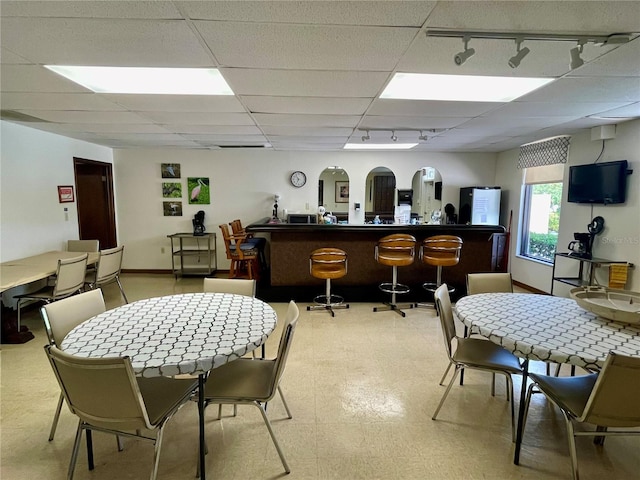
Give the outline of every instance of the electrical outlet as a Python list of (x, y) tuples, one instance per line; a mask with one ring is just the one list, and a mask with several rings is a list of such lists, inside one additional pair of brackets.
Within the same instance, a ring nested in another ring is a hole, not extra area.
[(161, 247), (161, 254), (164, 254), (165, 252), (165, 247)]

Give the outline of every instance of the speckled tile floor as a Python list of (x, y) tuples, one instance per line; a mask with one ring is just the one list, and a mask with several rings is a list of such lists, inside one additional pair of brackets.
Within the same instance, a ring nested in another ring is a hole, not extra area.
[[(286, 476), (257, 409), (240, 406), (237, 417), (231, 417), (231, 407), (225, 407), (222, 421), (215, 421), (216, 407), (207, 410), (207, 478), (219, 480), (242, 479), (417, 479), (571, 479), (571, 471), (563, 417), (540, 395), (535, 396), (525, 434), (520, 466), (513, 465), (513, 444), (510, 439), (509, 408), (504, 396), (503, 380), (499, 378), (496, 397), (490, 397), (490, 375), (472, 371), (466, 373), (464, 386), (455, 385), (435, 422), (430, 418), (445, 388), (437, 384), (447, 364), (439, 323), (431, 309), (408, 310), (406, 319), (392, 312), (372, 313), (372, 304), (358, 303), (337, 312), (335, 319), (323, 311), (308, 312), (300, 302), (301, 315), (282, 385), (294, 418), (289, 421), (279, 400), (271, 402), (268, 412), (292, 470)], [(25, 321), (37, 338), (23, 345), (1, 345), (1, 479), (65, 479), (77, 422), (65, 407), (53, 442), (47, 440), (59, 390), (42, 349), (47, 340), (38, 311), (34, 309), (25, 314)], [(96, 469), (87, 471), (85, 450), (81, 448), (75, 479), (145, 479), (151, 472), (153, 448), (148, 442), (125, 439), (125, 450), (118, 453), (113, 436), (94, 433)], [(640, 478), (640, 437), (609, 437), (603, 449), (594, 445), (589, 437), (577, 439), (581, 480)], [(159, 467), (158, 480), (194, 479), (197, 455), (197, 408), (192, 402), (180, 410), (167, 427)], [(190, 278), (175, 280), (171, 275), (123, 275), (123, 282), (130, 301), (175, 293), (201, 291), (202, 279)], [(122, 302), (113, 284), (104, 290), (109, 309)], [(274, 356), (280, 331), (276, 330), (267, 343), (267, 356)], [(280, 316), (286, 311), (286, 303), (272, 304)]]

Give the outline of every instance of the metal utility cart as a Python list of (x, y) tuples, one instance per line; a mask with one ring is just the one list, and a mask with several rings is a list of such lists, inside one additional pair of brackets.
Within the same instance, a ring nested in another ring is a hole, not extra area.
[(180, 275), (211, 275), (217, 270), (216, 250), (216, 237), (215, 233), (208, 233), (196, 236), (191, 233), (177, 233), (166, 236), (171, 240), (172, 271), (176, 278)]
[[(628, 264), (628, 261), (616, 261), (599, 258), (586, 258), (568, 253), (556, 253), (554, 257), (552, 276), (551, 295), (553, 295), (554, 283), (559, 282), (571, 285), (575, 287), (591, 286), (595, 285), (595, 272), (597, 268), (610, 266), (616, 264)], [(577, 260), (579, 264), (577, 276), (571, 277), (562, 277), (556, 276), (556, 264), (558, 258)], [(585, 263), (588, 267), (585, 273)]]

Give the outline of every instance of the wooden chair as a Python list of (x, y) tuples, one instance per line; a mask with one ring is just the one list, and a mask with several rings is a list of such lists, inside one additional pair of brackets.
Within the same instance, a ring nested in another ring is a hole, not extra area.
[(253, 247), (258, 249), (260, 266), (263, 271), (267, 268), (266, 258), (265, 255), (266, 239), (262, 237), (256, 237), (251, 233), (246, 232), (242, 224), (240, 219), (236, 219), (229, 223), (231, 227), (232, 233), (235, 236), (245, 236), (245, 245), (252, 245)]
[(226, 223), (218, 226), (221, 229), (227, 257), (231, 261), (230, 265), (229, 278), (238, 278), (259, 279), (259, 264), (258, 260), (259, 254), (258, 249), (250, 245), (245, 243), (246, 235), (232, 235), (229, 231), (229, 227)]

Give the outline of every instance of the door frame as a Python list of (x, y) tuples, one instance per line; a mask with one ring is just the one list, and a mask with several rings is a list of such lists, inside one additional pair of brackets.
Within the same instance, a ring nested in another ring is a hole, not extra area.
[(76, 188), (76, 203), (78, 223), (79, 238), (83, 240), (82, 229), (82, 216), (81, 214), (83, 202), (89, 202), (91, 199), (85, 195), (84, 198), (81, 194), (81, 190), (78, 186), (80, 182), (81, 178), (77, 173), (77, 165), (89, 165), (101, 168), (101, 173), (104, 177), (105, 192), (107, 209), (106, 214), (108, 225), (105, 227), (108, 229), (109, 239), (113, 247), (117, 246), (117, 238), (115, 212), (115, 207), (113, 179), (113, 165), (109, 163), (77, 157), (73, 157), (74, 167), (74, 176)]

